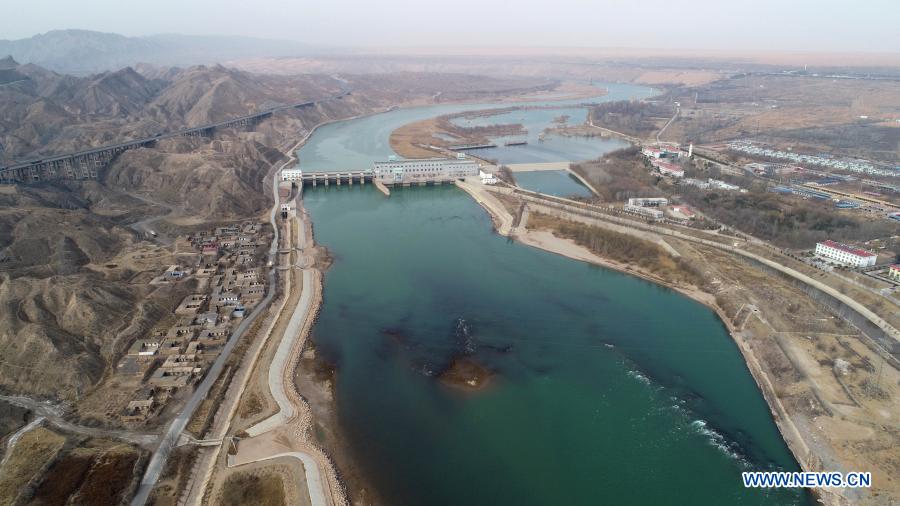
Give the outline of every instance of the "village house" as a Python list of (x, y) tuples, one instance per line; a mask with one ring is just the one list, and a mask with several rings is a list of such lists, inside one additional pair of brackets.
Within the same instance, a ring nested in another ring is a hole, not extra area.
[(149, 384), (155, 387), (170, 390), (181, 388), (189, 384), (194, 375), (199, 373), (201, 369), (188, 366), (189, 367), (165, 368), (159, 368), (153, 373), (148, 381)]
[(265, 283), (259, 281), (264, 274), (260, 267), (259, 247), (267, 245), (258, 237), (262, 226), (256, 222), (249, 222), (239, 225), (230, 225), (176, 239), (185, 247), (195, 248), (195, 253), (179, 256), (179, 264), (170, 265), (150, 282), (156, 284), (176, 283), (193, 275), (197, 280), (196, 293), (185, 296), (172, 311), (181, 318), (165, 330), (156, 329), (148, 336), (136, 340), (129, 348), (117, 372), (142, 378), (158, 364), (140, 388), (146, 395), (139, 393), (125, 406), (121, 406), (121, 419), (125, 422), (143, 422), (167, 402), (171, 393), (192, 383), (222, 350), (233, 330), (227, 320), (244, 317), (247, 304), (256, 304), (265, 295)]
[(220, 308), (223, 306), (232, 306), (237, 305), (240, 301), (239, 295), (231, 291), (227, 291), (214, 295), (212, 303), (215, 307)]
[(185, 339), (179, 338), (166, 338), (161, 344), (159, 350), (159, 355), (167, 356), (173, 354), (179, 354), (183, 351), (186, 341)]
[(252, 305), (256, 303), (265, 296), (265, 285), (262, 283), (255, 282), (253, 283), (248, 283), (241, 291), (240, 300), (243, 305)]
[(216, 269), (212, 267), (204, 267), (197, 270), (195, 277), (202, 278), (206, 278), (211, 276), (215, 274)]
[(139, 339), (132, 344), (127, 353), (127, 356), (147, 360), (151, 359), (156, 356), (160, 348), (161, 343), (160, 339), (152, 338), (146, 339)]
[(226, 326), (220, 326), (218, 327), (210, 328), (201, 330), (196, 340), (199, 343), (205, 345), (216, 345), (223, 344), (229, 335), (229, 328)]
[(125, 414), (121, 419), (125, 422), (140, 422), (146, 420), (151, 415), (156, 403), (154, 398), (151, 396), (146, 399), (138, 399), (130, 401), (126, 407)]
[(198, 326), (215, 325), (218, 319), (218, 314), (215, 312), (205, 312), (207, 313), (198, 314), (195, 318), (193, 323)]
[(177, 354), (169, 355), (160, 367), (166, 369), (178, 368), (182, 367), (193, 366), (197, 362), (196, 355), (184, 353), (185, 354)]
[(193, 340), (187, 344), (187, 346), (184, 351), (184, 354), (189, 355), (197, 355), (201, 353), (203, 347), (201, 343), (197, 340)]
[(177, 324), (170, 327), (167, 331), (165, 335), (166, 339), (179, 338), (189, 338), (193, 337), (194, 333), (194, 328), (190, 325), (182, 323), (181, 324)]
[(208, 297), (204, 294), (192, 294), (185, 297), (175, 310), (175, 314), (180, 315), (193, 315), (197, 313)]

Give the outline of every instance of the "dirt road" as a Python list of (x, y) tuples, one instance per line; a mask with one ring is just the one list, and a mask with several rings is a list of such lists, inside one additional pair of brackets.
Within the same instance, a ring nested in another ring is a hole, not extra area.
[(100, 427), (91, 427), (74, 424), (65, 419), (65, 409), (61, 406), (45, 401), (39, 401), (23, 396), (12, 396), (0, 395), (0, 399), (14, 405), (31, 410), (37, 416), (44, 419), (50, 424), (55, 426), (64, 432), (102, 438), (109, 438), (121, 440), (144, 446), (153, 445), (159, 438), (159, 434), (131, 432), (126, 430), (108, 429)]

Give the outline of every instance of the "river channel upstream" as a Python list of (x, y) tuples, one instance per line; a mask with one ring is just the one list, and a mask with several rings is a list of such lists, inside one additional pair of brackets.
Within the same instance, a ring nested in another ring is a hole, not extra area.
[[(389, 199), (369, 185), (306, 189), (303, 200), (314, 225), (316, 242), (328, 248), (335, 260), (325, 275), (323, 306), (312, 336), (320, 355), (336, 365), (336, 401), (340, 433), (356, 464), (387, 505), (725, 504), (808, 504), (803, 493), (743, 488), (742, 470), (800, 470), (777, 431), (767, 406), (726, 329), (710, 309), (675, 292), (640, 279), (531, 248), (497, 235), (486, 212), (464, 192), (452, 186), (394, 189)], [(320, 127), (298, 153), (300, 168), (319, 170), (361, 169), (390, 155), (389, 132), (406, 123), (451, 112), (486, 108), (482, 105), (446, 105), (400, 110)], [(574, 152), (573, 159), (594, 157), (623, 145), (609, 140), (565, 139), (579, 145), (521, 146), (510, 163), (547, 162)], [(492, 372), (483, 389), (469, 390), (439, 380), (441, 372), (461, 358)], [(609, 84), (609, 93), (593, 102), (646, 97), (654, 91), (640, 86)], [(529, 125), (562, 113), (528, 109), (513, 114)], [(559, 103), (580, 124), (586, 111), (573, 103)]]

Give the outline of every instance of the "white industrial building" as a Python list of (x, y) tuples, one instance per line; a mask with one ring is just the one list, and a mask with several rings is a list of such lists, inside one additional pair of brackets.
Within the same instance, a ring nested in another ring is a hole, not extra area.
[(816, 255), (831, 261), (842, 264), (855, 267), (866, 267), (875, 265), (877, 257), (876, 253), (862, 249), (856, 248), (830, 240), (817, 243), (815, 250)]
[(664, 151), (656, 147), (646, 147), (642, 149), (642, 154), (648, 158), (657, 159), (661, 158), (665, 155)]
[(741, 189), (739, 186), (728, 183), (724, 181), (718, 180), (712, 178), (708, 178), (708, 183), (711, 188), (720, 189), (730, 191), (736, 191)]
[(485, 172), (479, 169), (479, 175), (482, 184), (489, 185), (493, 185), (497, 183), (498, 179), (491, 173)]
[(630, 204), (627, 204), (622, 207), (625, 211), (636, 214), (651, 218), (656, 220), (663, 219), (664, 215), (662, 211), (648, 207), (639, 206)]
[(281, 169), (281, 181), (302, 181), (302, 169)]
[(631, 206), (640, 207), (659, 207), (668, 205), (668, 200), (665, 198), (629, 198), (627, 204), (627, 205)]
[(682, 151), (678, 145), (662, 144), (661, 145), (644, 147), (642, 150), (642, 154), (648, 158), (652, 159), (667, 158), (678, 158), (682, 155)]
[(471, 176), (479, 176), (480, 166), (477, 162), (467, 159), (461, 154), (455, 159), (438, 158), (428, 159), (392, 160), (374, 163), (374, 179), (385, 184), (401, 184), (435, 182), (446, 182)]
[(678, 178), (684, 177), (684, 170), (680, 167), (674, 164), (660, 160), (653, 160), (652, 163), (656, 168), (661, 175)]
[(702, 189), (708, 189), (710, 186), (708, 182), (697, 179), (691, 178), (684, 178), (680, 180), (680, 184), (685, 185), (691, 186), (695, 186)]

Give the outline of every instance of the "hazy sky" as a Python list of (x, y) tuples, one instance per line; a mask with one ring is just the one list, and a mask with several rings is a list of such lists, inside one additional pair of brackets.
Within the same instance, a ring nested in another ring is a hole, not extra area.
[(447, 0), (440, 2), (398, 0), (163, 0), (140, 2), (125, 0), (4, 0), (0, 23), (0, 39), (22, 38), (54, 29), (78, 28), (137, 35), (164, 33), (207, 34), (227, 34), (290, 39), (329, 45), (360, 46), (535, 46), (795, 50), (900, 52), (900, 0), (753, 0), (740, 2), (731, 0)]

